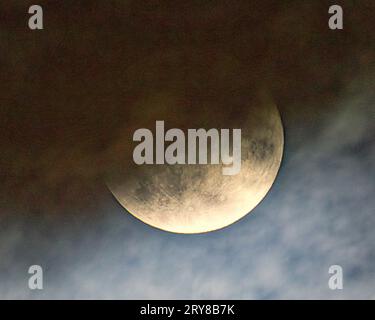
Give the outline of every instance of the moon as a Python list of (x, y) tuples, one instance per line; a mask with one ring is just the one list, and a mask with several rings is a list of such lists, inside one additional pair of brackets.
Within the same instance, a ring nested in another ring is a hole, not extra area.
[[(284, 138), (281, 120), (276, 106), (270, 101), (257, 101), (257, 104), (250, 105), (246, 108), (234, 108), (228, 107), (227, 117), (215, 117), (215, 112), (207, 110), (202, 118), (211, 123), (213, 128), (238, 128), (242, 129), (241, 160), (241, 170), (237, 175), (227, 176), (222, 174), (222, 165), (136, 165), (130, 160), (123, 164), (123, 168), (118, 168), (112, 171), (111, 176), (108, 180), (108, 186), (115, 197), (126, 210), (145, 223), (166, 231), (178, 233), (203, 233), (223, 228), (239, 220), (251, 211), (265, 196), (271, 187), (277, 175), (282, 158)], [(186, 123), (199, 122), (186, 118)], [(167, 121), (166, 124), (173, 124), (173, 121)], [(164, 118), (169, 118), (166, 113)], [(234, 116), (230, 117), (233, 112)]]
[[(208, 232), (220, 229), (232, 224), (242, 218), (254, 209), (268, 193), (277, 175), (282, 158), (284, 141), (283, 128), (278, 109), (268, 95), (238, 92), (237, 96), (224, 92), (208, 95), (204, 91), (196, 92), (193, 98), (183, 88), (173, 87), (161, 93), (151, 93), (135, 105), (129, 115), (129, 124), (119, 135), (116, 149), (118, 154), (124, 155), (111, 169), (107, 181), (107, 186), (121, 205), (131, 214), (145, 223), (156, 228), (175, 233), (191, 234)], [(240, 173), (232, 176), (222, 174), (222, 165), (180, 165), (135, 165), (131, 155), (136, 143), (132, 141), (132, 133), (138, 128), (147, 128), (155, 132), (155, 120), (165, 120), (166, 129), (179, 127), (183, 130), (190, 128), (217, 128), (242, 129), (241, 151), (242, 155)]]

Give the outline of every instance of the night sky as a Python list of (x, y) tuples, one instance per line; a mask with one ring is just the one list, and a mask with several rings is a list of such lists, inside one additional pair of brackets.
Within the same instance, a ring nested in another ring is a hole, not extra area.
[[(66, 1), (37, 1), (44, 8), (44, 30), (32, 31), (27, 27), (28, 9), (36, 1), (1, 1), (0, 6), (0, 299), (80, 298), (213, 299), (312, 299), (375, 298), (375, 89), (375, 2), (370, 0), (352, 1), (124, 1)], [(248, 215), (237, 223), (218, 231), (200, 235), (176, 235), (151, 228), (124, 211), (105, 186), (106, 171), (121, 157), (118, 141), (124, 134), (133, 131), (132, 124), (150, 97), (156, 97), (161, 104), (172, 96), (176, 81), (185, 86), (195, 113), (200, 106), (193, 96), (207, 87), (207, 94), (235, 95), (245, 90), (254, 95), (260, 90), (266, 90), (279, 108), (285, 130), (285, 146), (283, 160), (277, 179), (265, 199)], [(30, 291), (27, 285), (29, 265), (40, 264), (44, 270), (44, 291)], [(335, 264), (342, 265), (344, 272), (344, 289), (333, 291), (328, 288), (328, 267)], [(344, 8), (344, 30), (328, 29), (328, 7), (338, 3)]]

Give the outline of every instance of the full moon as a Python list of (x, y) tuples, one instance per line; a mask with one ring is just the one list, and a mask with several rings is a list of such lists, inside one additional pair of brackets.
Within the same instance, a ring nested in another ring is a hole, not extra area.
[[(108, 174), (107, 186), (121, 205), (130, 213), (140, 220), (149, 225), (169, 232), (191, 234), (208, 232), (223, 228), (239, 220), (255, 208), (268, 193), (277, 175), (282, 158), (284, 141), (283, 128), (278, 109), (268, 95), (256, 95), (249, 93), (241, 93), (237, 96), (220, 92), (215, 95), (197, 94), (193, 99), (183, 90), (174, 88), (163, 93), (152, 93), (133, 107), (128, 127), (118, 134), (117, 151), (121, 156)], [(218, 128), (238, 128), (242, 130), (241, 153), (241, 169), (239, 173), (231, 176), (222, 174), (223, 164), (207, 165), (197, 164), (175, 165), (161, 164), (135, 165), (131, 155), (136, 143), (132, 141), (132, 133), (138, 128), (147, 128), (154, 132), (156, 120), (165, 120), (166, 126), (173, 128), (180, 128), (185, 131), (189, 128)]]

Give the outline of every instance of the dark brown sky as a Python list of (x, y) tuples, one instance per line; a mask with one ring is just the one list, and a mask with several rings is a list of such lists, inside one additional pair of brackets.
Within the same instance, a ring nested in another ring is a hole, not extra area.
[(183, 87), (193, 110), (199, 109), (199, 99), (194, 100), (195, 93), (234, 95), (246, 91), (251, 95), (263, 86), (273, 96), (281, 112), (286, 130), (287, 151), (305, 142), (309, 137), (300, 133), (307, 130), (319, 130), (319, 122), (333, 111), (333, 106), (342, 89), (356, 74), (365, 72), (374, 58), (373, 12), (375, 8), (372, 1), (361, 1), (361, 7), (353, 1), (341, 1), (345, 12), (344, 31), (330, 31), (327, 26), (329, 1), (254, 1), (95, 1), (38, 1), (44, 8), (44, 31), (31, 31), (27, 27), (29, 1), (0, 3), (0, 119), (1, 167), (0, 206), (22, 209), (35, 213), (50, 212), (69, 212), (69, 206), (84, 206), (97, 200), (104, 191), (102, 178), (107, 166), (117, 155), (116, 140), (121, 133), (131, 128), (132, 121), (149, 97), (160, 95), (161, 103), (170, 96), (177, 85)]

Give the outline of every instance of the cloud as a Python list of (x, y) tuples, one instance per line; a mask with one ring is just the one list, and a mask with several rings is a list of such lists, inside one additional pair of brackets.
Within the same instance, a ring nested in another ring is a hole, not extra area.
[[(176, 299), (180, 298), (223, 299), (241, 298), (310, 299), (373, 298), (375, 293), (375, 233), (374, 198), (373, 165), (375, 158), (374, 136), (375, 130), (374, 123), (371, 119), (375, 97), (366, 87), (371, 81), (359, 82), (362, 88), (349, 89), (330, 116), (308, 144), (295, 150), (288, 150), (279, 177), (269, 195), (252, 213), (238, 223), (220, 231), (199, 236), (175, 235), (155, 230), (122, 213), (120, 206), (111, 198), (92, 217), (86, 216), (52, 219), (31, 230), (29, 224), (2, 220), (1, 245), (1, 298), (115, 298)], [(33, 292), (27, 289), (27, 265), (39, 262), (45, 269), (45, 291)], [(344, 291), (331, 291), (328, 287), (328, 267), (334, 264), (340, 264), (344, 270)]]

